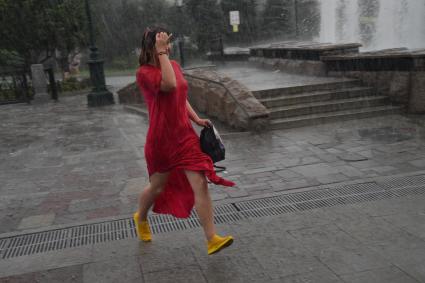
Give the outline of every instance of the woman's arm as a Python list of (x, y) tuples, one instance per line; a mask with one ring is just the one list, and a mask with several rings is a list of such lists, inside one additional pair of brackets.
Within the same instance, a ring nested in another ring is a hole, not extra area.
[(207, 119), (203, 119), (199, 118), (199, 117), (193, 109), (190, 104), (188, 100), (186, 102), (188, 114), (189, 118), (198, 125), (201, 126), (207, 127), (208, 126), (212, 126), (212, 125), (211, 121)]
[(168, 56), (167, 48), (169, 36), (166, 33), (162, 32), (156, 35), (156, 43), (155, 48), (158, 55), (160, 65), (161, 69), (162, 78), (160, 88), (160, 90), (166, 92), (173, 91), (176, 87), (176, 79), (174, 71)]

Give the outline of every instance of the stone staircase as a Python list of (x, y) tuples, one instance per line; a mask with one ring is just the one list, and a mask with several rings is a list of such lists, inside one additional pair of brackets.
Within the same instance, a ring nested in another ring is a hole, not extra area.
[(364, 87), (359, 80), (347, 80), (305, 85), (252, 91), (261, 103), (269, 109), (271, 118), (270, 125), (271, 129), (293, 128), (330, 122), (345, 120), (364, 118), (389, 114), (396, 114), (401, 112), (402, 107), (391, 105), (388, 97), (375, 95), (374, 89), (369, 87)]

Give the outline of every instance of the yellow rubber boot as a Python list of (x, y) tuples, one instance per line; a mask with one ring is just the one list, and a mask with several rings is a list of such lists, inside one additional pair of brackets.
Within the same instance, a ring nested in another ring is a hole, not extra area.
[(208, 250), (208, 254), (210, 255), (216, 253), (225, 248), (229, 246), (233, 243), (233, 237), (231, 236), (221, 237), (215, 234), (211, 240), (207, 242)]
[(138, 238), (143, 241), (148, 242), (150, 242), (152, 239), (151, 233), (148, 221), (139, 221), (139, 214), (137, 211), (133, 216), (134, 221)]

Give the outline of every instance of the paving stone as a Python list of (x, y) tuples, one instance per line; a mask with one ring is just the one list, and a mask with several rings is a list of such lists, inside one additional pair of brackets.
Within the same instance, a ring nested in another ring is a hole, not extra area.
[(322, 154), (316, 154), (317, 158), (318, 158), (324, 161), (325, 162), (331, 162), (338, 161), (340, 160), (336, 154), (324, 153), (320, 153)]
[(414, 278), (419, 282), (425, 282), (425, 265), (421, 264), (409, 265), (403, 264), (399, 264), (398, 267), (399, 268), (409, 275)]
[(329, 174), (331, 175), (326, 175), (317, 177), (317, 181), (321, 183), (322, 184), (326, 184), (337, 183), (349, 180), (345, 175), (341, 174)]
[(340, 229), (344, 231), (352, 237), (364, 244), (373, 244), (388, 243), (393, 241), (393, 235), (400, 235), (401, 230), (396, 227), (388, 222), (381, 218), (373, 217), (359, 217), (356, 219), (351, 219), (348, 221), (343, 222), (341, 221), (336, 224)]
[(279, 170), (274, 173), (286, 180), (290, 180), (292, 179), (301, 177), (302, 175), (299, 174), (292, 171), (292, 170), (287, 169), (285, 170)]
[(395, 233), (394, 232), (391, 236), (392, 241), (384, 242), (378, 244), (368, 245), (370, 249), (380, 254), (388, 261), (396, 265), (406, 264), (407, 265), (414, 265), (422, 263), (425, 261), (425, 253), (423, 252), (425, 249), (425, 241), (422, 239), (403, 231)]
[(275, 171), (278, 169), (275, 167), (262, 167), (264, 168), (259, 168), (251, 170), (249, 170), (242, 173), (246, 175), (260, 173), (264, 172)]
[(343, 166), (338, 166), (336, 167), (339, 172), (344, 175), (348, 177), (359, 177), (363, 176), (364, 173), (356, 168), (352, 166), (348, 165), (341, 165)]
[(425, 168), (425, 159), (417, 159), (419, 160), (410, 161), (409, 163), (416, 167), (421, 168)]
[(171, 248), (151, 249), (146, 252), (140, 259), (140, 263), (143, 273), (149, 273), (164, 270), (179, 268), (183, 268), (190, 265), (197, 265), (197, 262), (193, 253), (190, 248), (184, 247), (180, 247), (178, 248)]
[(343, 275), (341, 276), (344, 282), (351, 283), (374, 283), (378, 282), (399, 283), (417, 283), (417, 281), (413, 278), (398, 268), (394, 266), (382, 268), (364, 271), (352, 274)]
[(191, 265), (189, 266), (185, 266), (185, 268), (172, 268), (155, 272), (144, 273), (144, 282), (147, 283), (195, 283), (210, 282), (204, 276), (200, 268), (196, 265)]
[(18, 275), (7, 277), (0, 278), (0, 282), (5, 283), (16, 283), (39, 282), (52, 282), (75, 283), (83, 283), (83, 265), (75, 265), (72, 266), (48, 270)]
[(124, 257), (117, 257), (109, 260), (103, 261), (98, 261), (91, 263), (85, 264), (83, 270), (83, 282), (91, 283), (92, 282), (103, 282), (107, 283), (109, 282), (113, 283), (118, 282), (142, 282), (142, 275), (140, 267), (137, 256), (126, 256)]
[(312, 227), (302, 228), (294, 230), (290, 230), (289, 233), (299, 241), (303, 243), (303, 245), (311, 251), (316, 255), (319, 255), (324, 249), (337, 248), (354, 249), (359, 246), (360, 242), (354, 238), (334, 224), (326, 224)]
[(316, 255), (320, 261), (327, 266), (334, 272), (339, 275), (350, 273), (365, 271), (370, 269), (386, 267), (390, 265), (388, 261), (373, 250), (371, 250), (367, 247), (361, 246), (356, 247), (358, 248), (351, 248), (353, 249), (338, 247), (334, 247), (323, 249), (320, 253)]
[(320, 184), (317, 180), (310, 178), (304, 178), (306, 179), (302, 179), (291, 181), (279, 183), (275, 183), (271, 184), (273, 190), (277, 192), (287, 190), (310, 187), (319, 185)]
[(326, 150), (328, 153), (337, 155), (343, 153), (343, 151), (341, 150), (336, 149), (332, 148), (327, 148)]
[(48, 214), (36, 215), (30, 216), (23, 218), (18, 227), (18, 229), (22, 230), (27, 229), (48, 226), (52, 225), (53, 222), (55, 218), (55, 214), (54, 213), (50, 213)]
[(227, 194), (232, 198), (236, 198), (241, 197), (248, 196), (249, 194), (246, 190), (241, 188), (237, 188), (233, 187), (226, 190)]
[(365, 160), (367, 161), (362, 161), (354, 162), (350, 163), (350, 165), (359, 169), (363, 169), (375, 167), (380, 166), (380, 164), (372, 160)]
[(15, 257), (5, 260), (0, 260), (0, 278), (9, 276), (42, 271), (84, 264), (94, 260), (92, 250), (90, 246), (84, 246), (86, 247), (68, 248), (65, 250), (51, 251), (20, 257)]
[(227, 191), (225, 194), (224, 192), (218, 193), (214, 192), (210, 194), (212, 200), (215, 201), (226, 199), (228, 196)]
[(249, 249), (253, 251), (254, 256), (268, 275), (273, 279), (292, 275), (318, 271), (326, 267), (306, 250), (302, 246), (299, 242), (284, 233), (278, 234), (269, 234), (262, 237), (255, 237), (244, 239), (245, 241), (249, 243)]
[(394, 171), (398, 169), (392, 166), (380, 166), (378, 167), (374, 167), (370, 168), (370, 169), (379, 173), (384, 173)]
[(139, 177), (141, 178), (135, 178), (127, 180), (127, 183), (125, 187), (120, 193), (120, 194), (124, 196), (133, 195), (138, 195), (142, 192), (144, 188), (147, 184), (148, 180), (144, 177)]
[(425, 240), (425, 213), (402, 213), (384, 216), (380, 217), (389, 223), (406, 231), (407, 232), (412, 234)]
[(305, 273), (301, 274), (293, 275), (286, 277), (279, 278), (268, 282), (273, 283), (329, 283), (340, 283), (345, 282), (335, 274), (327, 268), (323, 268), (313, 272)]
[(197, 258), (204, 275), (209, 282), (264, 282), (264, 280), (270, 279), (255, 257), (252, 253), (240, 251), (235, 255), (230, 254), (225, 249), (215, 255), (207, 257), (204, 256)]
[(334, 174), (339, 173), (337, 169), (332, 167), (325, 163), (318, 163), (320, 164), (305, 165), (291, 168), (291, 170), (302, 175), (306, 177), (316, 177), (326, 175)]
[(360, 155), (359, 154), (351, 153), (344, 153), (336, 155), (342, 160), (350, 162), (355, 162), (368, 160), (368, 158)]

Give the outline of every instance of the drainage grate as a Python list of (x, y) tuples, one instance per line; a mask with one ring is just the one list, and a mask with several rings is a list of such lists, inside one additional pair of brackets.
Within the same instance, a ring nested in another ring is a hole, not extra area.
[(382, 183), (382, 186), (387, 189), (394, 189), (402, 187), (409, 187), (420, 186), (425, 184), (425, 175), (418, 175), (414, 176), (409, 176), (400, 178), (396, 178), (388, 180)]
[[(332, 206), (365, 202), (414, 195), (425, 194), (425, 175), (388, 180), (380, 186), (373, 182), (341, 186), (337, 187), (289, 194), (216, 206), (214, 208), (215, 215), (214, 222), (218, 224), (236, 222), (246, 218), (270, 216)], [(16, 236), (0, 239), (0, 258), (5, 259), (63, 249), (82, 246), (111, 241), (136, 238), (134, 223), (131, 218), (77, 226), (67, 228)], [(190, 217), (185, 219), (178, 219), (168, 215), (154, 214), (149, 216), (151, 231), (155, 234), (201, 227), (197, 213), (193, 211)]]
[(394, 193), (401, 197), (405, 196), (414, 195), (425, 194), (425, 186), (421, 186), (419, 187), (408, 187), (393, 189)]
[(62, 229), (48, 231), (17, 236), (0, 240), (0, 255), (3, 259), (40, 253), (74, 247), (82, 246), (104, 242), (136, 237), (132, 220), (128, 219), (119, 220), (92, 224), (78, 226)]
[(383, 191), (384, 189), (380, 187), (374, 182), (370, 182), (368, 183), (364, 183), (348, 185), (340, 186), (333, 189), (334, 192), (339, 195), (342, 196), (348, 195), (365, 194)]

